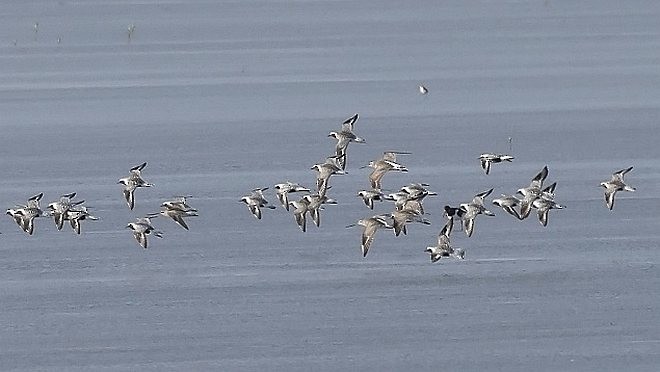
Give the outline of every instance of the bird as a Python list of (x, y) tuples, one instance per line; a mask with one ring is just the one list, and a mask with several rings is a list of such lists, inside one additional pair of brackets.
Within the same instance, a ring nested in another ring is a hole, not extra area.
[(357, 136), (353, 131), (354, 126), (360, 115), (356, 113), (344, 121), (340, 131), (333, 131), (329, 132), (328, 137), (331, 137), (337, 140), (335, 151), (339, 161), (342, 170), (345, 170), (347, 161), (347, 150), (349, 143), (353, 142), (360, 143), (366, 143), (365, 139)]
[(268, 204), (268, 202), (265, 198), (263, 192), (269, 188), (267, 187), (265, 188), (257, 188), (252, 190), (251, 194), (242, 197), (239, 201), (246, 204), (250, 211), (256, 218), (260, 220), (262, 216), (261, 208), (263, 207), (271, 209), (275, 209), (276, 207)]
[(302, 186), (297, 183), (290, 182), (289, 180), (285, 182), (274, 185), (275, 192), (278, 199), (284, 208), (288, 211), (289, 209), (289, 205), (288, 194), (296, 192), (310, 192), (311, 190)]
[[(463, 215), (465, 214), (465, 210), (459, 207), (454, 207), (447, 205), (445, 205), (443, 209), (444, 209), (444, 213), (443, 213), (446, 218), (451, 221), (453, 227), (454, 220), (454, 217), (458, 217), (462, 220)], [(462, 224), (459, 224), (459, 227), (462, 231)]]
[(599, 185), (605, 188), (605, 198), (606, 206), (610, 209), (608, 210), (613, 210), (614, 204), (614, 200), (615, 194), (619, 191), (624, 191), (633, 192), (637, 189), (630, 186), (625, 183), (624, 179), (625, 175), (633, 169), (632, 165), (630, 168), (622, 169), (612, 174), (611, 180), (602, 182)]
[(510, 155), (500, 154), (484, 153), (479, 156), (479, 158), (482, 168), (487, 176), (490, 172), (491, 164), (495, 163), (499, 163), (504, 161), (511, 162), (515, 158)]
[(493, 199), (492, 203), (500, 207), (505, 211), (515, 217), (519, 220), (521, 220), (520, 214), (514, 207), (519, 205), (520, 201), (517, 197), (513, 195), (509, 196), (502, 193), (500, 198)]
[(384, 200), (390, 201), (394, 201), (395, 210), (399, 211), (405, 209), (413, 210), (422, 216), (425, 212), (422, 203), (423, 198), (419, 198), (404, 191), (398, 191), (400, 192), (391, 193), (384, 196)]
[(62, 195), (58, 201), (50, 203), (47, 207), (48, 214), (52, 216), (54, 220), (56, 226), (58, 230), (62, 229), (64, 222), (70, 209), (83, 203), (84, 203), (84, 200), (76, 201), (71, 200), (76, 196), (75, 192), (71, 193)]
[(548, 220), (548, 214), (551, 209), (564, 209), (565, 207), (555, 202), (554, 200), (541, 197), (536, 199), (533, 203), (533, 207), (537, 209), (537, 214), (540, 222), (544, 227), (547, 226)]
[(11, 216), (23, 231), (30, 235), (32, 235), (34, 231), (34, 219), (43, 215), (43, 212), (40, 207), (39, 203), (43, 196), (43, 193), (39, 193), (29, 198), (26, 205), (18, 206), (17, 207), (8, 209), (6, 213)]
[(81, 205), (75, 209), (69, 209), (66, 213), (65, 219), (70, 221), (70, 224), (72, 228), (77, 234), (81, 234), (81, 228), (80, 221), (87, 220), (98, 220), (99, 218), (90, 214), (87, 207)]
[(142, 248), (147, 249), (148, 245), (147, 236), (149, 235), (153, 235), (159, 238), (162, 238), (162, 232), (155, 229), (151, 223), (150, 217), (146, 216), (148, 217), (139, 218), (134, 222), (128, 223), (126, 227), (128, 229), (132, 229), (134, 237), (138, 243)]
[(374, 170), (370, 173), (369, 178), (372, 189), (377, 190), (382, 190), (382, 178), (387, 172), (392, 171), (408, 172), (408, 169), (404, 166), (398, 163), (396, 159), (397, 155), (406, 154), (411, 154), (407, 152), (385, 151), (381, 159), (370, 161), (368, 165), (362, 168), (370, 167)]
[(307, 206), (307, 210), (310, 216), (317, 227), (320, 227), (320, 210), (322, 209), (322, 205), (327, 204), (337, 204), (336, 200), (330, 198), (326, 195), (316, 194), (309, 194), (301, 197), (306, 200), (308, 204)]
[(357, 194), (357, 196), (361, 197), (364, 203), (368, 208), (373, 210), (374, 206), (374, 200), (381, 201), (381, 203), (384, 199), (384, 195), (382, 191), (378, 190), (372, 190), (360, 190)]
[(137, 188), (144, 187), (151, 187), (155, 185), (146, 182), (141, 176), (141, 171), (147, 166), (147, 161), (141, 164), (130, 169), (130, 175), (127, 177), (119, 179), (118, 184), (122, 184), (124, 186), (123, 193), (127, 203), (130, 209), (133, 210), (135, 202), (134, 201), (134, 192)]
[(390, 216), (393, 220), (393, 224), (395, 236), (399, 236), (402, 231), (404, 235), (408, 235), (407, 234), (406, 224), (414, 222), (423, 224), (430, 225), (430, 221), (422, 216), (418, 211), (410, 209), (404, 209), (392, 212)]
[(198, 216), (197, 209), (183, 209), (176, 207), (161, 207), (160, 212), (150, 214), (149, 217), (155, 217), (162, 216), (171, 218), (173, 221), (186, 230), (190, 230), (188, 226), (183, 217), (194, 217)]
[(329, 187), (328, 185), (329, 179), (331, 176), (336, 174), (341, 175), (347, 174), (347, 172), (341, 169), (338, 157), (336, 155), (327, 157), (325, 162), (313, 165), (310, 169), (317, 171), (317, 182), (316, 180), (317, 191), (320, 195), (324, 195)]
[(523, 195), (523, 199), (520, 202), (520, 219), (524, 219), (528, 217), (531, 211), (532, 205), (534, 201), (542, 195), (542, 191), (543, 183), (548, 175), (548, 167), (544, 165), (544, 167), (532, 180), (529, 186), (525, 188), (520, 188), (517, 192)]
[(366, 257), (372, 243), (374, 239), (375, 234), (377, 230), (383, 228), (388, 229), (392, 229), (395, 227), (389, 223), (390, 216), (386, 215), (376, 215), (371, 217), (359, 220), (357, 223), (348, 225), (345, 227), (349, 228), (358, 225), (364, 227), (361, 239), (361, 249), (363, 257)]
[(302, 232), (306, 232), (306, 215), (308, 212), (309, 201), (302, 196), (301, 199), (292, 201), (289, 202), (290, 207), (293, 208), (294, 219)]
[(429, 92), (427, 87), (423, 85), (419, 85), (418, 88), (421, 95), (425, 95)]
[(176, 209), (180, 209), (186, 211), (198, 211), (187, 204), (187, 199), (192, 196), (175, 196), (173, 199), (165, 201), (161, 203), (161, 208)]
[(484, 199), (492, 193), (493, 189), (489, 189), (489, 190), (476, 194), (473, 199), (470, 203), (464, 203), (459, 206), (464, 212), (462, 217), (463, 227), (465, 232), (468, 237), (471, 237), (474, 227), (474, 223), (476, 218), (479, 214), (483, 214), (489, 216), (495, 216), (495, 214), (485, 208), (484, 203)]
[(450, 241), (450, 236), (453, 226), (453, 218), (450, 218), (440, 232), (438, 236), (438, 241), (436, 246), (428, 246), (425, 251), (430, 255), (431, 262), (435, 263), (443, 257), (454, 257), (460, 259), (465, 259), (465, 250), (458, 248), (452, 248)]

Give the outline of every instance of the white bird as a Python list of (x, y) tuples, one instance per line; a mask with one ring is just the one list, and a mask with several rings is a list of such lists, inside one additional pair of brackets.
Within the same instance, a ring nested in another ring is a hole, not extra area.
[(154, 185), (145, 181), (141, 176), (141, 171), (147, 166), (147, 161), (141, 164), (130, 169), (130, 175), (127, 177), (119, 179), (118, 184), (122, 184), (124, 186), (123, 191), (124, 196), (128, 205), (131, 210), (134, 208), (134, 193), (137, 188), (144, 187), (151, 187)]
[(132, 230), (134, 237), (140, 246), (147, 250), (148, 247), (147, 235), (153, 235), (159, 238), (162, 238), (162, 232), (155, 230), (153, 226), (149, 217), (145, 217), (143, 218), (139, 218), (134, 222), (127, 224), (126, 228)]

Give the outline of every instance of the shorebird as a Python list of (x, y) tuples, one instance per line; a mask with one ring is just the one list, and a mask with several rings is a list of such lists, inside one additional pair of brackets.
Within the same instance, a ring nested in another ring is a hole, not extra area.
[(395, 236), (399, 236), (402, 231), (404, 235), (408, 235), (407, 234), (406, 224), (414, 222), (423, 224), (430, 225), (430, 221), (426, 219), (415, 210), (409, 209), (405, 209), (401, 210), (395, 211), (390, 215), (393, 220), (393, 224)]
[[(462, 220), (463, 215), (465, 214), (465, 210), (460, 208), (461, 207), (452, 207), (448, 205), (444, 205), (444, 216), (449, 220), (451, 220), (452, 226), (453, 229), (454, 217), (458, 217)], [(459, 224), (459, 227), (462, 231), (462, 224), (463, 223)]]
[(520, 214), (514, 207), (518, 206), (520, 202), (518, 198), (512, 195), (510, 196), (502, 194), (500, 198), (493, 199), (492, 203), (500, 207), (505, 211), (515, 217), (519, 220), (521, 220)]
[(58, 230), (61, 230), (62, 228), (68, 212), (71, 208), (79, 205), (85, 202), (84, 200), (76, 201), (71, 200), (76, 196), (75, 192), (71, 193), (62, 195), (58, 201), (50, 203), (47, 207), (48, 214), (52, 216), (54, 220), (56, 226)]
[(183, 209), (176, 207), (162, 207), (160, 212), (150, 214), (149, 217), (155, 217), (162, 216), (171, 218), (173, 221), (186, 230), (190, 230), (184, 219), (184, 217), (194, 217), (198, 216), (196, 209)]
[(398, 211), (406, 209), (415, 211), (422, 216), (425, 212), (422, 203), (422, 198), (418, 198), (404, 191), (400, 191), (395, 193), (391, 193), (383, 197), (383, 199), (389, 201), (394, 201), (395, 209)]
[(536, 199), (533, 203), (533, 207), (537, 209), (537, 212), (539, 220), (543, 227), (547, 226), (548, 220), (548, 214), (551, 209), (564, 209), (565, 207), (555, 202), (554, 200), (541, 197)]
[(348, 225), (345, 227), (349, 228), (358, 225), (364, 227), (361, 240), (361, 250), (364, 258), (366, 256), (373, 241), (376, 231), (381, 228), (392, 229), (395, 227), (388, 223), (388, 219), (391, 217), (387, 215), (377, 215), (369, 218), (362, 219), (353, 224)]
[(336, 156), (337, 156), (342, 170), (345, 170), (347, 161), (347, 149), (350, 142), (365, 143), (365, 139), (358, 137), (353, 131), (354, 125), (360, 116), (356, 113), (344, 121), (340, 131), (333, 131), (329, 132), (328, 137), (331, 137), (337, 140), (336, 149)]
[(430, 191), (426, 188), (431, 185), (424, 183), (411, 183), (401, 188), (400, 191), (404, 192), (408, 194), (411, 200), (417, 200), (421, 201), (427, 196), (435, 196), (439, 195), (436, 192)]
[(341, 175), (347, 174), (348, 173), (341, 169), (341, 165), (339, 163), (339, 158), (336, 156), (331, 156), (326, 158), (326, 161), (323, 163), (316, 164), (310, 168), (318, 172), (316, 182), (317, 190), (320, 195), (324, 195), (329, 187), (328, 184), (329, 179), (331, 176), (336, 174)]
[(324, 204), (338, 204), (335, 200), (330, 198), (325, 195), (315, 194), (309, 194), (302, 197), (308, 202), (307, 209), (313, 221), (317, 227), (320, 227), (320, 209), (321, 211)]
[(165, 201), (161, 204), (161, 208), (174, 209), (178, 209), (186, 211), (194, 211), (194, 212), (198, 211), (187, 204), (187, 199), (191, 196), (175, 196), (173, 199)]
[(308, 211), (309, 201), (303, 197), (300, 200), (290, 201), (289, 204), (293, 209), (294, 218), (297, 224), (302, 232), (306, 232), (306, 215)]
[(427, 87), (423, 85), (419, 85), (419, 87), (418, 88), (421, 95), (425, 95), (429, 92)]
[(430, 246), (426, 248), (426, 252), (430, 254), (431, 263), (435, 263), (443, 257), (453, 257), (461, 259), (465, 259), (465, 250), (458, 248), (452, 248), (450, 241), (450, 236), (453, 226), (453, 218), (450, 218), (440, 232), (438, 236), (438, 242), (436, 246)]
[(81, 234), (81, 228), (80, 221), (87, 220), (98, 220), (99, 218), (90, 214), (86, 206), (80, 206), (75, 209), (69, 209), (66, 213), (65, 219), (69, 220), (70, 224), (72, 228), (77, 234)]
[(131, 210), (134, 208), (134, 192), (136, 188), (143, 187), (152, 187), (153, 184), (148, 183), (142, 179), (141, 175), (141, 171), (147, 166), (147, 161), (141, 164), (130, 169), (130, 175), (127, 177), (119, 179), (118, 184), (122, 184), (124, 186), (123, 193), (125, 198), (128, 205)]
[(267, 187), (265, 188), (259, 188), (253, 189), (250, 195), (243, 196), (239, 201), (246, 204), (250, 211), (257, 219), (261, 219), (262, 215), (261, 208), (263, 207), (271, 209), (275, 209), (275, 206), (268, 205), (268, 201), (264, 198), (263, 192), (269, 188)]
[(543, 183), (548, 175), (548, 169), (546, 165), (532, 180), (529, 187), (519, 189), (518, 192), (523, 195), (523, 199), (520, 202), (520, 219), (524, 219), (528, 217), (531, 211), (532, 205), (534, 201), (542, 195), (542, 191)]
[(32, 236), (34, 229), (34, 219), (43, 215), (43, 212), (40, 207), (39, 202), (43, 196), (43, 192), (29, 198), (26, 205), (8, 209), (6, 213), (11, 216), (23, 231)]
[(368, 165), (362, 168), (370, 167), (374, 170), (370, 173), (369, 178), (372, 189), (377, 190), (382, 190), (382, 179), (385, 174), (390, 171), (394, 171), (407, 172), (408, 170), (406, 167), (398, 163), (396, 159), (397, 155), (410, 154), (409, 152), (386, 151), (383, 155), (381, 159), (370, 161)]
[(274, 188), (278, 199), (284, 208), (288, 211), (289, 209), (289, 205), (288, 194), (296, 192), (310, 192), (311, 190), (302, 186), (297, 183), (292, 182), (288, 181), (287, 182), (276, 184)]
[(382, 202), (383, 201), (385, 196), (384, 195), (380, 190), (360, 190), (356, 195), (361, 197), (364, 203), (368, 208), (373, 209), (374, 205), (374, 200), (380, 201)]
[(482, 153), (479, 158), (481, 165), (482, 169), (484, 170), (486, 175), (488, 175), (491, 167), (491, 164), (495, 163), (499, 163), (504, 161), (511, 162), (514, 158), (513, 156), (509, 155), (502, 154)]
[(147, 238), (148, 235), (153, 235), (159, 238), (162, 238), (162, 232), (155, 230), (151, 222), (150, 217), (142, 217), (144, 218), (139, 218), (134, 222), (127, 224), (126, 228), (132, 230), (134, 237), (140, 246), (147, 250), (148, 245)]
[(609, 181), (601, 182), (600, 185), (605, 188), (605, 196), (606, 206), (611, 210), (613, 210), (614, 204), (614, 200), (615, 194), (619, 191), (624, 191), (633, 192), (637, 189), (630, 186), (625, 183), (624, 179), (625, 175), (633, 169), (632, 165), (630, 168), (622, 169), (614, 173)]
[(460, 208), (465, 211), (462, 217), (463, 227), (468, 237), (472, 235), (474, 227), (474, 223), (476, 218), (479, 214), (483, 214), (489, 216), (495, 216), (495, 214), (485, 208), (484, 203), (484, 199), (492, 193), (493, 189), (489, 189), (489, 190), (476, 194), (473, 199), (470, 203), (466, 203), (460, 204)]

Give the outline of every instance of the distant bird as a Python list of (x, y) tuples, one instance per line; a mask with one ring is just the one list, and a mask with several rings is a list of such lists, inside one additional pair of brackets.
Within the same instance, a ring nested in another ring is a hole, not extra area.
[(365, 258), (374, 239), (375, 234), (379, 228), (391, 229), (395, 228), (387, 221), (391, 218), (387, 215), (377, 215), (369, 218), (362, 219), (353, 224), (346, 226), (348, 228), (358, 225), (364, 227), (361, 240), (361, 249), (363, 257)]
[(290, 201), (289, 204), (293, 209), (294, 218), (297, 224), (302, 232), (306, 232), (306, 215), (308, 212), (309, 201), (303, 197), (299, 200)]
[(159, 238), (162, 238), (162, 232), (155, 230), (153, 226), (149, 217), (145, 217), (143, 218), (139, 218), (134, 222), (127, 224), (126, 228), (132, 230), (134, 237), (140, 246), (147, 250), (148, 247), (147, 235), (153, 235)]
[(84, 200), (76, 201), (71, 200), (76, 196), (75, 192), (71, 193), (62, 195), (58, 201), (50, 203), (47, 207), (48, 214), (52, 216), (54, 220), (56, 226), (58, 230), (61, 230), (70, 209), (83, 203), (84, 203)]
[(425, 95), (428, 94), (429, 91), (427, 87), (423, 85), (419, 85), (419, 87), (418, 88), (421, 95)]
[(324, 196), (329, 186), (329, 179), (331, 176), (336, 174), (341, 175), (347, 174), (347, 172), (341, 169), (341, 165), (337, 156), (331, 156), (327, 157), (325, 162), (313, 165), (310, 169), (317, 171), (317, 179), (316, 184), (318, 193)]
[(357, 136), (353, 131), (354, 126), (360, 116), (356, 113), (351, 117), (345, 120), (343, 123), (340, 131), (333, 131), (329, 132), (328, 137), (331, 137), (337, 140), (336, 149), (335, 148), (337, 159), (342, 170), (345, 170), (347, 162), (347, 150), (349, 143), (353, 142), (360, 143), (366, 143), (365, 139)]
[(520, 201), (518, 198), (512, 195), (510, 196), (503, 194), (499, 198), (493, 199), (492, 203), (500, 207), (505, 211), (515, 217), (519, 220), (521, 220), (520, 213), (514, 208), (519, 205)]
[(277, 207), (269, 205), (262, 192), (268, 189), (267, 187), (265, 188), (257, 188), (252, 190), (251, 194), (241, 197), (240, 201), (246, 204), (250, 211), (257, 219), (261, 219), (262, 215), (261, 208), (266, 207), (264, 208), (274, 209)]
[(165, 201), (161, 204), (161, 208), (174, 209), (178, 209), (186, 211), (198, 211), (187, 204), (187, 199), (191, 196), (175, 196), (173, 199)]
[(41, 209), (39, 203), (43, 196), (43, 192), (29, 198), (26, 205), (8, 209), (6, 213), (11, 216), (21, 229), (29, 235), (32, 235), (34, 230), (34, 219), (43, 215), (43, 211)]
[(513, 156), (509, 155), (502, 154), (482, 153), (479, 158), (482, 168), (487, 176), (490, 172), (491, 164), (495, 163), (499, 163), (504, 161), (511, 162), (514, 158)]
[(190, 230), (188, 226), (184, 219), (186, 217), (194, 217), (198, 216), (197, 209), (182, 209), (178, 207), (161, 207), (160, 212), (150, 214), (149, 217), (155, 217), (162, 216), (171, 218), (173, 221), (186, 230)]
[(460, 259), (465, 259), (465, 250), (458, 248), (452, 248), (450, 241), (450, 236), (453, 226), (453, 218), (450, 218), (440, 232), (438, 236), (438, 242), (436, 246), (430, 246), (426, 248), (426, 252), (430, 254), (430, 258), (432, 263), (434, 263), (444, 257), (454, 257)]
[(134, 32), (136, 28), (137, 27), (133, 24), (130, 24), (127, 28), (127, 34), (129, 43), (132, 39)]
[(374, 205), (374, 201), (384, 201), (384, 195), (382, 191), (378, 190), (360, 190), (356, 195), (361, 197), (364, 203), (368, 208), (373, 209)]
[(381, 159), (370, 161), (366, 167), (370, 167), (374, 170), (369, 174), (369, 179), (373, 190), (382, 190), (382, 178), (387, 172), (392, 171), (408, 172), (407, 168), (397, 162), (397, 155), (411, 154), (407, 152), (385, 151)]
[(630, 168), (622, 169), (614, 173), (609, 181), (601, 182), (600, 185), (605, 188), (605, 199), (607, 207), (611, 210), (613, 210), (614, 204), (614, 200), (615, 194), (619, 191), (624, 191), (633, 192), (637, 189), (630, 186), (625, 183), (624, 179), (625, 175), (633, 169), (632, 165)]
[(399, 236), (402, 231), (404, 235), (407, 235), (407, 231), (406, 224), (414, 222), (423, 224), (430, 225), (430, 221), (426, 219), (416, 211), (411, 209), (404, 209), (402, 210), (395, 211), (390, 215), (393, 220), (393, 224), (395, 236)]
[(293, 182), (287, 181), (287, 182), (276, 184), (274, 188), (278, 199), (284, 208), (288, 211), (289, 209), (289, 205), (288, 194), (296, 192), (310, 192), (311, 190)]
[(127, 177), (119, 179), (118, 184), (122, 184), (124, 186), (123, 191), (124, 196), (128, 205), (131, 210), (134, 208), (134, 193), (137, 188), (144, 187), (152, 187), (154, 184), (147, 183), (141, 176), (141, 171), (147, 166), (147, 161), (141, 164), (130, 169), (130, 175)]
[(87, 220), (98, 220), (99, 218), (90, 214), (87, 207), (83, 206), (79, 206), (74, 209), (69, 209), (66, 213), (65, 219), (70, 221), (70, 224), (72, 228), (77, 234), (81, 234), (81, 226), (80, 221)]
[(473, 199), (470, 203), (464, 203), (459, 206), (464, 212), (462, 219), (464, 231), (465, 231), (467, 236), (471, 237), (474, 227), (474, 223), (476, 218), (479, 214), (483, 214), (489, 216), (495, 216), (495, 214), (485, 208), (484, 203), (484, 199), (492, 193), (493, 189), (489, 189), (489, 190), (476, 194)]
[(548, 175), (548, 169), (546, 165), (532, 180), (528, 187), (519, 189), (518, 192), (523, 195), (523, 198), (520, 202), (520, 219), (524, 219), (528, 217), (531, 211), (532, 206), (534, 201), (542, 195), (542, 191), (543, 183)]
[(330, 198), (326, 195), (314, 194), (309, 194), (301, 197), (307, 201), (307, 210), (310, 216), (317, 227), (320, 227), (320, 209), (321, 211), (324, 204), (337, 204), (336, 200)]

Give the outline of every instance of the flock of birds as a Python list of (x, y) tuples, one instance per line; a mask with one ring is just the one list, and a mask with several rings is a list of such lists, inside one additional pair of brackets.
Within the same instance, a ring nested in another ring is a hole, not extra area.
[[(366, 207), (373, 210), (375, 201), (393, 201), (394, 208), (390, 213), (380, 214), (361, 219), (347, 227), (361, 226), (363, 230), (361, 240), (361, 252), (365, 258), (379, 229), (392, 229), (396, 237), (407, 233), (407, 224), (414, 223), (429, 225), (423, 205), (424, 198), (438, 194), (428, 189), (429, 185), (424, 183), (412, 183), (402, 187), (397, 192), (385, 193), (383, 186), (383, 177), (390, 172), (408, 172), (408, 168), (398, 161), (398, 156), (411, 153), (398, 151), (385, 151), (381, 157), (360, 168), (372, 168), (368, 177), (371, 188), (357, 191), (357, 196), (361, 197)], [(331, 131), (328, 135), (336, 140), (335, 152), (323, 162), (314, 165), (310, 168), (316, 172), (316, 189), (311, 189), (290, 181), (274, 185), (276, 196), (284, 209), (292, 212), (295, 222), (304, 233), (307, 229), (307, 215), (318, 228), (321, 223), (321, 212), (324, 206), (338, 203), (327, 195), (331, 187), (329, 183), (332, 176), (346, 174), (349, 143), (367, 143), (355, 134), (354, 127), (359, 118), (357, 113), (343, 122), (339, 131)], [(84, 204), (84, 200), (75, 200), (76, 193), (65, 194), (42, 210), (40, 204), (43, 192), (29, 198), (25, 204), (9, 208), (6, 212), (24, 232), (31, 236), (34, 232), (34, 219), (40, 217), (52, 217), (58, 230), (62, 229), (67, 220), (76, 234), (81, 234), (81, 222), (87, 220), (98, 220)], [(534, 208), (542, 226), (547, 226), (549, 210), (565, 208), (555, 201), (556, 182), (544, 187), (544, 183), (548, 175), (548, 167), (544, 166), (532, 179), (529, 185), (518, 189), (516, 193), (495, 198), (491, 202), (519, 220), (525, 220)], [(444, 212), (447, 221), (438, 235), (437, 245), (425, 248), (433, 263), (444, 257), (465, 258), (465, 250), (453, 247), (451, 243), (451, 235), (455, 220), (460, 220), (460, 227), (468, 237), (472, 236), (476, 219), (479, 215), (494, 216), (495, 214), (486, 208), (485, 200), (494, 190), (490, 189), (474, 195), (471, 201), (454, 206), (445, 205)], [(151, 219), (160, 216), (170, 218), (181, 227), (189, 230), (185, 218), (198, 216), (198, 211), (187, 204), (187, 196), (178, 196), (161, 203), (159, 212), (150, 213), (126, 225), (140, 246), (146, 249), (148, 245), (148, 236), (163, 237), (163, 233), (154, 228)], [(154, 185), (142, 179), (142, 172), (147, 165), (145, 162), (130, 169), (129, 175), (118, 180), (128, 207), (133, 210), (135, 203), (135, 191), (139, 188), (148, 188)], [(614, 197), (618, 191), (636, 191), (625, 183), (624, 176), (634, 168), (630, 167), (613, 173), (611, 179), (600, 184), (604, 189), (606, 206), (612, 211), (614, 205)], [(262, 219), (262, 208), (277, 209), (267, 201), (264, 193), (269, 187), (255, 189), (240, 199), (257, 219)], [(493, 164), (513, 161), (515, 157), (505, 154), (484, 153), (479, 158), (482, 169), (488, 175)], [(289, 194), (302, 193), (298, 200), (289, 200)]]
[[(386, 151), (380, 159), (370, 161), (368, 165), (372, 170), (368, 177), (371, 187), (357, 192), (369, 209), (373, 209), (375, 201), (391, 201), (394, 205), (394, 211), (361, 219), (347, 227), (361, 226), (363, 230), (361, 240), (361, 253), (366, 258), (378, 229), (391, 229), (397, 237), (407, 233), (407, 223), (430, 224), (423, 207), (423, 199), (438, 194), (428, 189), (429, 185), (424, 183), (412, 183), (403, 187), (397, 192), (385, 194), (382, 183), (383, 177), (389, 172), (408, 172), (407, 168), (397, 160), (397, 155), (409, 155), (409, 152)], [(336, 200), (327, 196), (331, 176), (346, 174), (348, 147), (350, 143), (366, 143), (365, 139), (355, 135), (354, 128), (359, 117), (357, 113), (343, 122), (339, 131), (332, 131), (328, 135), (336, 140), (335, 153), (326, 158), (325, 162), (313, 165), (311, 169), (317, 172), (315, 190), (290, 181), (274, 185), (276, 196), (285, 210), (293, 212), (294, 220), (302, 231), (306, 231), (308, 215), (316, 226), (320, 227), (320, 212), (325, 204), (337, 204)], [(528, 186), (519, 189), (512, 195), (503, 194), (491, 202), (519, 220), (524, 220), (536, 209), (539, 222), (546, 227), (550, 210), (565, 208), (555, 201), (556, 182), (544, 187), (544, 183), (548, 175), (548, 167), (544, 166), (532, 179)], [(434, 263), (444, 257), (465, 258), (465, 250), (453, 247), (450, 239), (455, 219), (460, 220), (460, 226), (469, 238), (473, 235), (476, 218), (480, 215), (495, 216), (485, 205), (485, 200), (494, 190), (490, 189), (474, 195), (471, 201), (454, 206), (445, 205), (444, 212), (447, 221), (439, 233), (436, 245), (425, 249)], [(600, 184), (604, 189), (606, 206), (612, 211), (614, 205), (614, 196), (619, 191), (636, 191), (625, 183), (624, 178), (632, 166), (614, 173), (609, 181), (605, 181)], [(262, 219), (262, 208), (277, 209), (267, 201), (264, 193), (269, 187), (255, 189), (240, 199), (257, 219)], [(492, 164), (514, 161), (514, 157), (507, 154), (484, 153), (478, 158), (485, 175), (489, 175)], [(303, 193), (299, 200), (289, 201), (289, 193)], [(420, 94), (428, 94), (428, 89), (420, 85)]]

